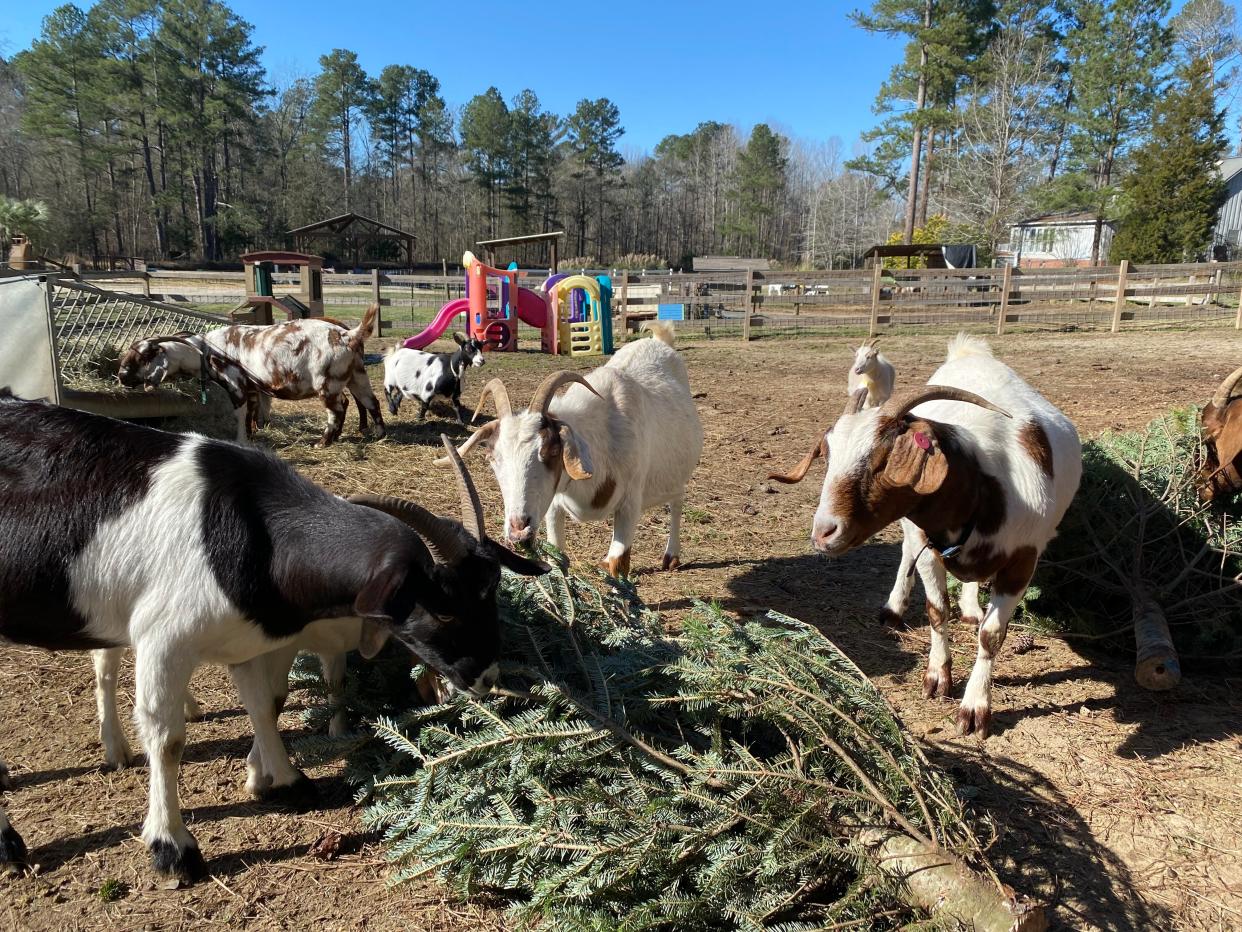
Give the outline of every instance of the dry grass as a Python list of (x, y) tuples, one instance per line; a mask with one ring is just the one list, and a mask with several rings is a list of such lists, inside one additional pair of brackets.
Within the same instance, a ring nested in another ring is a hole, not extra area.
[[(913, 609), (908, 630), (892, 633), (872, 621), (892, 582), (899, 552), (893, 530), (845, 558), (826, 563), (808, 553), (806, 538), (821, 473), (793, 488), (771, 487), (761, 476), (800, 457), (811, 438), (844, 404), (844, 376), (856, 340), (696, 342), (684, 347), (706, 432), (705, 456), (690, 486), (680, 574), (657, 573), (667, 519), (654, 511), (641, 524), (635, 556), (641, 594), (675, 619), (694, 598), (714, 598), (736, 612), (769, 606), (821, 626), (877, 682), (930, 752), (1003, 829), (991, 855), (1014, 887), (1052, 902), (1061, 929), (1230, 929), (1242, 926), (1242, 715), (1237, 678), (1208, 676), (1188, 665), (1184, 686), (1170, 696), (1145, 693), (1132, 682), (1130, 657), (1085, 652), (1080, 646), (1045, 637), (1025, 656), (1005, 650), (996, 669), (994, 735), (985, 743), (952, 737), (952, 704), (923, 701), (919, 692), (928, 639)], [(19, 784), (5, 801), (43, 868), (35, 877), (0, 881), (0, 928), (305, 928), (318, 921), (374, 929), (491, 929), (504, 927), (502, 916), (485, 905), (448, 903), (433, 884), (386, 891), (381, 850), (361, 833), (348, 792), (329, 767), (311, 773), (324, 784), (325, 807), (303, 816), (252, 803), (242, 793), (248, 726), (222, 670), (204, 669), (194, 679), (209, 720), (191, 727), (182, 784), (183, 802), (216, 878), (187, 891), (163, 891), (153, 885), (137, 834), (145, 804), (144, 770), (112, 774), (99, 771), (88, 658), (6, 648), (0, 656), (0, 748)], [(1139, 426), (1170, 405), (1205, 399), (1242, 352), (1235, 333), (1196, 331), (1113, 336), (1051, 333), (1012, 336), (995, 343), (998, 353), (1071, 415), (1084, 435)], [(368, 491), (405, 495), (442, 510), (456, 509), (456, 493), (444, 471), (434, 466), (441, 432), (465, 436), (440, 407), (420, 426), (405, 409), (380, 443), (359, 438), (353, 407), (341, 443), (316, 451), (324, 415), (315, 403), (277, 404), (275, 424), (261, 438), (306, 475), (337, 493)], [(486, 369), (470, 373), (465, 397), (472, 402), (483, 379), (500, 374), (518, 403), (562, 360), (522, 353), (489, 357)], [(943, 338), (892, 336), (884, 341), (903, 385), (924, 381), (943, 358)], [(594, 564), (608, 547), (604, 526), (570, 527), (569, 550), (581, 564)], [(305, 851), (329, 826), (347, 835), (346, 856), (330, 863), (308, 858)], [(488, 513), (498, 523), (500, 497), (485, 465), (472, 464)], [(963, 676), (974, 656), (971, 632), (956, 628), (954, 664)], [(129, 884), (129, 895), (105, 905), (97, 893), (110, 878)], [(287, 735), (300, 731), (297, 693), (283, 722)]]

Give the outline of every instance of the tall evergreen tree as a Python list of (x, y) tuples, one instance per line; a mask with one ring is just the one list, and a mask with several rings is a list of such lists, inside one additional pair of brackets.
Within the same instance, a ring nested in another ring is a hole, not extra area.
[(594, 186), (596, 244), (596, 252), (602, 256), (605, 248), (606, 225), (604, 218), (609, 189), (615, 183), (624, 160), (615, 147), (624, 130), (620, 122), (620, 112), (616, 104), (606, 98), (580, 100), (566, 122), (568, 146), (576, 167), (571, 176), (579, 182), (578, 241), (580, 254), (585, 252), (587, 205), (590, 199), (582, 182), (589, 178)]
[(1115, 197), (1119, 161), (1141, 130), (1149, 123), (1152, 103), (1168, 57), (1170, 35), (1163, 23), (1169, 8), (1169, 0), (1070, 0), (1066, 14), (1064, 47), (1067, 73), (1073, 91), (1067, 113), (1069, 154), (1071, 174), (1055, 183), (1060, 206), (1089, 210), (1096, 215), (1091, 261), (1099, 262), (1103, 223)]
[(469, 165), (479, 186), (486, 195), (486, 222), (489, 235), (496, 235), (499, 218), (501, 182), (505, 175), (510, 131), (510, 112), (498, 89), (492, 86), (485, 92), (472, 98), (463, 109), (460, 126), (463, 146), (466, 150)]
[(767, 124), (760, 123), (754, 127), (746, 146), (739, 155), (734, 180), (737, 207), (735, 215), (727, 225), (727, 231), (735, 238), (739, 251), (747, 251), (756, 256), (769, 240), (769, 228), (787, 184), (786, 172), (788, 161), (785, 151), (788, 141), (773, 132)]
[(1224, 113), (1216, 107), (1212, 61), (1203, 56), (1180, 68), (1171, 85), (1161, 94), (1155, 107), (1152, 131), (1148, 140), (1132, 154), (1133, 167), (1121, 186), (1127, 208), (1111, 249), (1115, 261), (1123, 258), (1140, 263), (1189, 262), (1209, 250), (1219, 210), (1227, 194), (1216, 165), (1227, 147), (1223, 132)]
[(374, 89), (364, 70), (358, 65), (357, 54), (350, 50), (336, 49), (319, 59), (321, 71), (314, 81), (315, 98), (312, 110), (312, 117), (330, 157), (339, 161), (343, 169), (344, 209), (350, 209), (354, 173), (353, 168), (355, 127), (369, 108)]
[(535, 91), (527, 89), (517, 95), (509, 112), (508, 152), (505, 159), (504, 189), (507, 205), (519, 230), (545, 232), (552, 217), (554, 200), (552, 191), (557, 139), (561, 123), (554, 114), (543, 111)]

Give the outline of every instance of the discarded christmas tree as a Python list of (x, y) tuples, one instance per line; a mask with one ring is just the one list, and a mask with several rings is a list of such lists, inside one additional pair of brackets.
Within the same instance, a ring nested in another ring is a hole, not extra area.
[(1084, 444), (1084, 472), (1079, 492), (1042, 562), (1036, 581), (1040, 597), (1029, 602), (1034, 611), (1057, 627), (1104, 642), (1136, 647), (1136, 680), (1149, 689), (1166, 689), (1176, 685), (1182, 675), (1179, 654), (1200, 661), (1222, 661), (1242, 655), (1242, 506), (1237, 502), (1215, 509), (1201, 505), (1195, 485), (1196, 469), (1202, 457), (1196, 411), (1179, 409), (1151, 422), (1143, 431), (1108, 434)]
[(556, 572), (535, 581), (505, 580), (506, 643), (502, 693), (481, 703), (463, 698), (381, 719), (377, 730), (393, 752), (378, 762), (371, 747), (355, 744), (355, 776), (375, 774), (366, 821), (384, 831), (395, 882), (432, 874), (462, 895), (498, 894), (511, 903), (518, 919), (546, 929), (798, 929), (861, 921), (871, 928), (894, 928), (930, 912), (978, 929), (1042, 929), (1042, 910), (1016, 901), (986, 870), (979, 843), (948, 778), (929, 764), (864, 674), (816, 630), (778, 614), (741, 624), (708, 605), (698, 607), (675, 636), (629, 593)]

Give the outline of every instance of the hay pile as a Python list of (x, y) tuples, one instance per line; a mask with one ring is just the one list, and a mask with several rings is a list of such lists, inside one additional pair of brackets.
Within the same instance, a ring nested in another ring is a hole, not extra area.
[[(394, 712), (393, 705), (416, 703), (407, 668), (401, 685), (350, 699), (357, 712), (377, 718), (386, 753), (361, 738), (348, 743), (352, 773), (371, 795), (366, 822), (383, 831), (396, 882), (434, 874), (458, 894), (500, 896), (522, 922), (548, 929), (810, 929), (846, 923), (893, 929), (932, 911), (979, 929), (1041, 928), (1042, 911), (1016, 902), (981, 868), (981, 847), (948, 778), (928, 763), (880, 695), (851, 661), (814, 629), (777, 613), (742, 625), (710, 606), (699, 606), (675, 636), (629, 592), (555, 572), (536, 580), (505, 579), (503, 598), (507, 622), (502, 694), (481, 702), (458, 698), (445, 705)], [(334, 742), (316, 738), (299, 749), (321, 758)]]
[(1236, 502), (1215, 510), (1200, 505), (1194, 485), (1195, 469), (1202, 456), (1196, 410), (1181, 408), (1153, 421), (1143, 431), (1109, 434), (1084, 444), (1084, 473), (1081, 487), (1056, 537), (1046, 551), (1036, 578), (1037, 598), (1027, 600), (1035, 622), (1126, 649), (1136, 644), (1136, 678), (1147, 688), (1170, 688), (1180, 679), (1180, 660), (1221, 661), (1242, 657), (1242, 505)]

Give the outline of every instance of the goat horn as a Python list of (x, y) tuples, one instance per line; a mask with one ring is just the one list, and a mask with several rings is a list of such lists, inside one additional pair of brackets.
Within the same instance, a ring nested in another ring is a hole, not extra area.
[(1229, 402), (1235, 388), (1242, 379), (1242, 366), (1234, 371), (1220, 384), (1215, 393), (1212, 400), (1213, 405), (1218, 409), (1224, 408)]
[(349, 502), (384, 512), (402, 521), (417, 533), (427, 547), (436, 563), (453, 565), (466, 556), (466, 549), (458, 533), (451, 523), (413, 502), (395, 497), (363, 494), (348, 497)]
[(492, 378), (482, 388), (472, 421), (476, 419), (481, 412), (484, 404), (489, 396), (493, 398), (496, 407), (498, 420), (509, 416), (513, 413), (507, 389), (500, 378)]
[[(461, 447), (456, 450), (460, 457), (464, 457), (472, 450), (475, 445), (496, 431), (499, 425), (499, 421), (492, 421), (477, 429), (466, 441)], [(434, 459), (433, 464), (437, 466), (447, 466), (451, 464), (451, 460), (447, 455)]]
[(550, 375), (538, 386), (533, 395), (528, 410), (535, 411), (542, 415), (546, 415), (553, 397), (562, 386), (571, 383), (581, 384), (598, 397), (602, 397), (596, 389), (579, 373), (571, 371), (561, 371)]
[(973, 404), (1007, 417), (1013, 417), (1008, 412), (976, 394), (967, 390), (949, 386), (929, 385), (887, 402), (883, 409), (884, 413), (896, 420), (900, 420), (915, 407), (926, 402), (938, 400), (951, 400)]
[(767, 478), (786, 484), (795, 484), (801, 481), (806, 475), (815, 459), (828, 456), (826, 440), (826, 434), (821, 434), (816, 444), (790, 472), (784, 474), (778, 473), (770, 473)]
[(483, 509), (477, 490), (461, 457), (447, 435), (441, 433), (441, 439), (458, 481), (461, 510), (461, 523), (475, 541), (481, 541), (485, 535)]
[(856, 414), (861, 411), (865, 404), (870, 390), (864, 386), (855, 390), (849, 397), (842, 413), (842, 417)]

